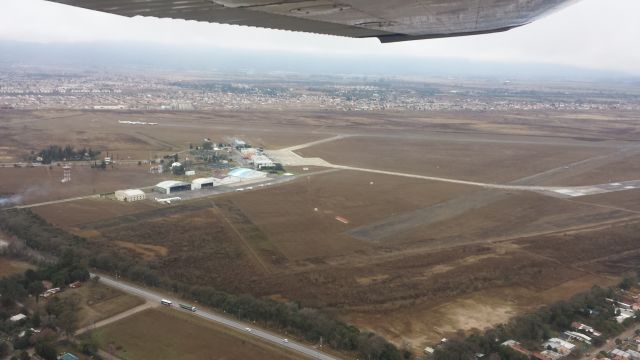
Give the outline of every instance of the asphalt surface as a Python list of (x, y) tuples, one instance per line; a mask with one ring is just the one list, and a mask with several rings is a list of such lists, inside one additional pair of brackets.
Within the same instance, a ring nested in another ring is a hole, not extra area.
[[(199, 309), (191, 314), (244, 333), (248, 336), (253, 336), (265, 341), (287, 349), (292, 350), (313, 359), (332, 360), (339, 358), (328, 355), (313, 348), (290, 340), (285, 343), (283, 337), (267, 331), (255, 328), (250, 324), (245, 323), (225, 317)], [(173, 302), (172, 309), (183, 312), (188, 312), (177, 305), (185, 302), (169, 297), (164, 297), (159, 294), (144, 288), (129, 284), (104, 275), (99, 275), (102, 283), (106, 285), (140, 297), (150, 301), (159, 303), (161, 299), (166, 299)]]

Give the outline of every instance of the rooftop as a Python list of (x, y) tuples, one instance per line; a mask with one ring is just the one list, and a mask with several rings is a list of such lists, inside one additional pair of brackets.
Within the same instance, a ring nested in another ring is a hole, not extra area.
[(65, 352), (66, 353), (61, 354), (58, 358), (60, 360), (79, 360), (79, 358), (73, 354)]
[(175, 186), (185, 186), (190, 184), (184, 182), (172, 180), (165, 180), (167, 181), (163, 181), (157, 184), (156, 187), (165, 188), (167, 188)]
[(262, 172), (251, 169), (245, 168), (235, 168), (228, 173), (228, 176), (244, 178), (259, 177), (265, 176), (266, 174)]
[(128, 189), (124, 190), (119, 190), (123, 192), (124, 192), (126, 196), (135, 196), (144, 195), (144, 193), (142, 190), (138, 189)]

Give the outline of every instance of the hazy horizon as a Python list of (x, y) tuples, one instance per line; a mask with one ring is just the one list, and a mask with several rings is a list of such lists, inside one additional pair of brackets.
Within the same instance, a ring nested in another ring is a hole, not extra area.
[(76, 69), (89, 69), (96, 68), (115, 70), (130, 68), (191, 72), (204, 71), (232, 72), (283, 73), (314, 75), (418, 76), (476, 77), (557, 80), (635, 80), (640, 78), (619, 71), (597, 70), (572, 66), (554, 64), (472, 60), (455, 58), (435, 58), (405, 57), (390, 55), (377, 57), (374, 61), (363, 61), (359, 56), (341, 54), (309, 54), (290, 51), (236, 49), (199, 45), (173, 45), (146, 43), (105, 41), (81, 43), (39, 43), (19, 41), (0, 41), (0, 64), (63, 67), (72, 67)]
[(293, 54), (300, 59), (311, 57), (358, 58), (360, 68), (379, 68), (379, 60), (393, 58), (396, 63), (425, 61), (440, 64), (451, 60), (461, 62), (463, 72), (467, 64), (497, 63), (508, 68), (522, 64), (538, 64), (546, 66), (562, 66), (595, 72), (616, 72), (623, 76), (640, 76), (640, 48), (633, 45), (640, 36), (640, 22), (636, 21), (640, 9), (640, 2), (633, 0), (620, 0), (605, 3), (597, 0), (583, 0), (533, 23), (507, 32), (467, 37), (380, 44), (377, 39), (356, 39), (211, 23), (144, 17), (129, 18), (77, 8), (40, 0), (4, 0), (0, 8), (0, 41), (16, 41), (56, 45), (121, 44), (126, 48), (130, 42), (146, 46), (171, 48), (176, 46), (234, 52), (245, 51), (268, 54)]

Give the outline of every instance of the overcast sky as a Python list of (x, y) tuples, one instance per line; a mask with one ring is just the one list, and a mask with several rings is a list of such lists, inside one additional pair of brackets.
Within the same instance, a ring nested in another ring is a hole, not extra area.
[(408, 57), (437, 57), (512, 62), (532, 62), (560, 64), (606, 70), (618, 70), (640, 76), (640, 0), (585, 0), (529, 25), (503, 33), (460, 38), (428, 40), (389, 44), (380, 44), (377, 39), (354, 39), (245, 27), (176, 20), (148, 18), (128, 18), (76, 8), (40, 0), (0, 0), (0, 40), (39, 42), (72, 42), (128, 41), (235, 48), (297, 51), (309, 53), (363, 55), (363, 60), (371, 61), (373, 55), (392, 55)]

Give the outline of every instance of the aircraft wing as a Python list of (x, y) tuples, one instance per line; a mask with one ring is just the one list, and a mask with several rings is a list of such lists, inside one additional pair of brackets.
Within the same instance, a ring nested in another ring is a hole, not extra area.
[(140, 16), (180, 19), (268, 28), (360, 38), (377, 37), (382, 42), (389, 42), (459, 36), (499, 32), (527, 24), (557, 9), (578, 0), (341, 0), (197, 0), (48, 0), (55, 2), (129, 17)]

